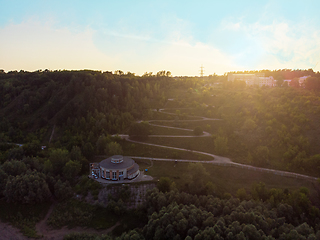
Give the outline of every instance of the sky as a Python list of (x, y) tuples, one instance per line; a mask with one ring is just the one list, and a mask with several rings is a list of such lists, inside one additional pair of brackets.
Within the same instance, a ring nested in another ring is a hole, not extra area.
[(320, 0), (268, 0), (207, 1), (169, 0), (154, 1), (150, 0), (106, 0), (102, 1), (64, 0), (0, 0), (0, 69), (7, 71), (19, 70), (32, 71), (41, 69), (58, 70), (70, 70), (89, 69), (105, 71), (117, 71), (130, 72), (141, 75), (147, 72), (170, 71), (173, 76), (199, 76), (201, 65), (204, 69), (204, 75), (223, 74), (232, 71), (274, 69), (313, 69), (320, 72), (320, 40)]

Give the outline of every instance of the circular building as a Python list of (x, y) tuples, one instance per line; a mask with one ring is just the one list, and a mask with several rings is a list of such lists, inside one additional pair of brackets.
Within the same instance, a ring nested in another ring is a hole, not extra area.
[(115, 155), (113, 156), (108, 158), (102, 161), (98, 164), (90, 164), (91, 172), (93, 177), (98, 178), (100, 177), (104, 179), (111, 180), (117, 180), (132, 179), (138, 176), (140, 172), (139, 169), (139, 165), (132, 159), (128, 157), (120, 155)]

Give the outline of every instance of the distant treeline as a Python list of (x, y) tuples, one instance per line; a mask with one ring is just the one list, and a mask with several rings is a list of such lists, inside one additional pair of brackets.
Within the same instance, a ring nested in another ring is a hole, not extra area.
[(300, 69), (295, 70), (289, 69), (280, 69), (278, 70), (262, 70), (242, 71), (237, 71), (231, 72), (229, 73), (234, 73), (241, 74), (239, 73), (252, 74), (263, 74), (267, 77), (271, 76), (278, 80), (279, 79), (283, 80), (286, 79), (292, 79), (310, 75), (312, 77), (320, 77), (320, 73), (318, 72), (314, 72), (313, 69), (304, 70)]

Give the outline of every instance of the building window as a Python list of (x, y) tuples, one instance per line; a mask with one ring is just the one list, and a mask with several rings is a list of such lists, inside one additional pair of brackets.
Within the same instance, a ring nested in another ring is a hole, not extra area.
[(119, 176), (123, 176), (123, 171), (120, 171), (119, 174)]
[(116, 172), (112, 172), (112, 179), (116, 179)]
[(110, 174), (109, 171), (106, 171), (105, 176), (105, 178), (109, 179), (110, 178)]

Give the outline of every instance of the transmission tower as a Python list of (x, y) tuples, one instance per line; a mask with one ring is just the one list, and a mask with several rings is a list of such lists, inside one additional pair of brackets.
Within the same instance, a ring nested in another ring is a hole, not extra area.
[(204, 74), (204, 69), (203, 65), (201, 65), (200, 70), (200, 75), (202, 79)]

